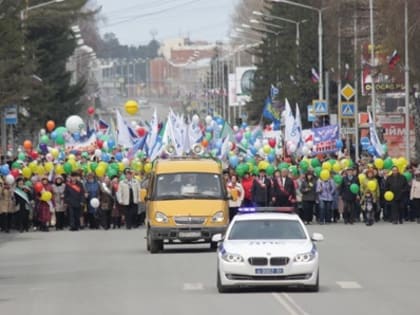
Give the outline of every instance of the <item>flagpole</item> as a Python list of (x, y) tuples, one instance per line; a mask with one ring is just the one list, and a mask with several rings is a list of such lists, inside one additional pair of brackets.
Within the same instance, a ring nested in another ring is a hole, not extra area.
[(404, 69), (405, 75), (405, 150), (406, 160), (410, 162), (410, 124), (409, 101), (409, 66), (408, 43), (408, 2), (409, 1), (405, 0), (404, 26), (405, 48), (405, 65)]
[(373, 0), (369, 0), (370, 18), (370, 34), (371, 56), (371, 60), (370, 71), (372, 84), (371, 95), (372, 116), (375, 129), (376, 129), (376, 91), (373, 68), (375, 64), (375, 57), (374, 36), (374, 31), (373, 10)]

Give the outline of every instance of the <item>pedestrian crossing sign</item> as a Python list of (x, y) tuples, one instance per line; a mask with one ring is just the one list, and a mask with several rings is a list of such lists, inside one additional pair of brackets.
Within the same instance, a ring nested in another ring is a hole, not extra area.
[(341, 103), (340, 104), (340, 108), (341, 118), (344, 119), (354, 119), (355, 117), (355, 104), (352, 102), (343, 102)]
[(326, 100), (313, 100), (312, 104), (313, 108), (313, 114), (319, 116), (328, 115), (328, 104)]

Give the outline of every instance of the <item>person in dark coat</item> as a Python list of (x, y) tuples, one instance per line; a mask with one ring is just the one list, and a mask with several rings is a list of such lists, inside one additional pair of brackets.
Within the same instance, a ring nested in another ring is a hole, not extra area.
[(76, 172), (72, 172), (71, 176), (66, 185), (64, 192), (64, 201), (68, 208), (69, 214), (70, 231), (76, 231), (80, 229), (80, 219), (82, 208), (83, 203), (84, 205), (85, 199), (85, 193), (83, 185), (78, 179), (79, 174)]
[(285, 168), (280, 171), (277, 170), (275, 173), (275, 176), (273, 180), (273, 185), (271, 195), (271, 199), (274, 206), (281, 207), (291, 207), (296, 205), (296, 191), (294, 183), (292, 179), (288, 175), (289, 169)]
[(317, 197), (316, 188), (316, 182), (317, 180), (314, 175), (312, 171), (308, 171), (305, 175), (302, 181), (301, 186), (302, 200), (303, 216), (303, 220), (306, 224), (310, 224), (313, 219), (313, 211), (316, 204)]
[(350, 190), (351, 185), (355, 184), (359, 185), (359, 182), (356, 176), (356, 170), (350, 167), (345, 170), (345, 176), (343, 177), (343, 181), (340, 187), (340, 195), (343, 201), (343, 213), (344, 223), (346, 224), (348, 223), (353, 224), (355, 219), (356, 209), (356, 204), (359, 198), (359, 195), (354, 193)]
[(404, 214), (405, 206), (405, 197), (409, 190), (409, 186), (407, 181), (405, 177), (401, 174), (395, 165), (392, 169), (392, 175), (387, 178), (385, 184), (385, 192), (390, 191), (394, 194), (394, 198), (391, 202), (391, 218), (393, 224), (403, 223)]
[(252, 198), (254, 205), (258, 207), (265, 207), (269, 206), (269, 200), (271, 188), (271, 183), (269, 179), (267, 178), (265, 174), (266, 174), (265, 170), (261, 169), (259, 172), (259, 176), (255, 178), (254, 179), (251, 190)]

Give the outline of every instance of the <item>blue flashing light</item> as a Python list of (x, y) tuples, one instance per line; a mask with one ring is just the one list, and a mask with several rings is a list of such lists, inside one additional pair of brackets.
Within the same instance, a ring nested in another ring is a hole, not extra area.
[(275, 212), (276, 213), (293, 213), (295, 212), (295, 208), (293, 207), (241, 207), (238, 209), (238, 213), (244, 214), (247, 213), (251, 213), (262, 212), (260, 213), (266, 212), (271, 213)]

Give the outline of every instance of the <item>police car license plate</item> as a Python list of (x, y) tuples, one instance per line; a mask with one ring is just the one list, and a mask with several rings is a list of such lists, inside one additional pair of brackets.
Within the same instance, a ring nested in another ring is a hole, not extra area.
[(282, 269), (284, 268), (256, 268), (255, 271), (256, 274), (268, 275), (277, 274), (282, 274), (284, 270)]
[(186, 232), (179, 232), (178, 236), (181, 238), (190, 238), (201, 237), (201, 232), (199, 231), (190, 231)]

